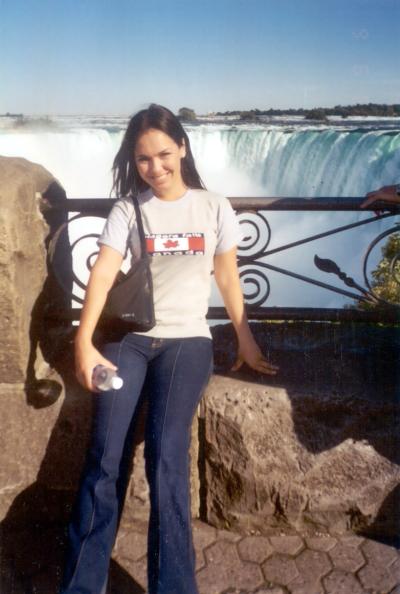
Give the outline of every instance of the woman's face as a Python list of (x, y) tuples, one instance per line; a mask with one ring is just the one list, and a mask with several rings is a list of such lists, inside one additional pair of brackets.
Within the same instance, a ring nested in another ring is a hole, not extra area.
[(135, 163), (139, 174), (144, 181), (152, 188), (155, 195), (161, 198), (168, 199), (175, 199), (180, 197), (185, 192), (186, 187), (182, 179), (181, 170), (181, 160), (186, 154), (186, 150), (183, 142), (181, 146), (177, 145), (173, 139), (162, 131), (155, 129), (149, 129), (140, 136), (136, 144), (134, 154)]

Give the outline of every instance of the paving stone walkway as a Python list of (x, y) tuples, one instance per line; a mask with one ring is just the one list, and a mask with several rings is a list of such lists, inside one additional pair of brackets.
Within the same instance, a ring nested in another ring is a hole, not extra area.
[[(196, 520), (193, 527), (197, 564), (197, 578), (200, 594), (400, 594), (400, 550), (376, 541), (353, 535), (337, 538), (327, 535), (308, 537), (297, 535), (266, 536), (254, 535), (241, 535), (223, 530), (218, 530), (202, 522)], [(64, 528), (55, 526), (33, 525), (28, 523), (19, 530), (12, 529), (4, 530), (0, 536), (0, 594), (54, 594), (58, 592), (63, 562), (63, 550), (65, 545)], [(139, 520), (122, 522), (118, 535), (111, 565), (107, 594), (144, 594), (146, 590), (146, 563), (147, 523)]]
[[(197, 560), (197, 578), (200, 594), (400, 594), (400, 550), (373, 540), (352, 535), (336, 538), (324, 535), (309, 537), (294, 535), (271, 536), (267, 537), (256, 535), (245, 536), (223, 530), (219, 530), (199, 521), (194, 521), (194, 538)], [(135, 530), (125, 525), (120, 531), (116, 545), (114, 559), (125, 569), (144, 592), (146, 584), (146, 524), (135, 523)], [(110, 581), (111, 594), (117, 594)]]

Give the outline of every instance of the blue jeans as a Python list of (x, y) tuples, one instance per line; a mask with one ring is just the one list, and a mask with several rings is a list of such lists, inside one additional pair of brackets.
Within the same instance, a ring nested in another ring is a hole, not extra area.
[(100, 594), (105, 591), (110, 558), (122, 509), (127, 481), (127, 466), (124, 460), (132, 438), (132, 419), (145, 381), (148, 404), (145, 437), (146, 476), (149, 483), (151, 506), (148, 537), (148, 578), (149, 594), (198, 594), (195, 578), (195, 556), (192, 542), (189, 478), (189, 452), (191, 425), (195, 411), (212, 369), (212, 343), (210, 338), (157, 339), (130, 333), (121, 342), (107, 344), (102, 353), (118, 367), (118, 372), (124, 381), (123, 388), (96, 394), (91, 441), (84, 470), (69, 529), (69, 543), (61, 592), (65, 594)]

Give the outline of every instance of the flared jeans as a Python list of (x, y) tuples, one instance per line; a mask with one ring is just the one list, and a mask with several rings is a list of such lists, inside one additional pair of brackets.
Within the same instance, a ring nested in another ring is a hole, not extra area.
[(212, 339), (201, 337), (159, 339), (129, 333), (121, 342), (106, 344), (102, 353), (118, 367), (118, 374), (125, 380), (122, 389), (99, 393), (95, 398), (91, 439), (78, 493), (69, 527), (69, 540), (61, 594), (105, 594), (110, 558), (122, 509), (128, 477), (126, 454), (131, 448), (132, 434), (132, 421), (144, 383), (148, 402), (145, 435), (145, 454), (146, 474), (150, 491), (150, 514), (148, 536), (148, 594), (198, 594), (195, 578), (195, 558), (192, 540), (189, 477), (189, 450), (192, 419), (212, 369)]

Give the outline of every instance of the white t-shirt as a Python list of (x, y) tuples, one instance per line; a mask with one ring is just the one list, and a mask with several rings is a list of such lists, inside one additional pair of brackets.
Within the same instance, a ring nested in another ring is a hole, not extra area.
[[(179, 199), (172, 201), (167, 201), (157, 198), (150, 189), (138, 196), (142, 218), (153, 281), (154, 301), (156, 324), (154, 328), (143, 334), (158, 338), (175, 338), (199, 336), (211, 337), (205, 317), (207, 312), (211, 285), (211, 275), (214, 255), (224, 253), (239, 243), (241, 234), (236, 216), (228, 200), (222, 196), (204, 190), (190, 189)], [(140, 254), (140, 242), (136, 224), (134, 207), (130, 198), (123, 198), (116, 202), (110, 213), (98, 243), (110, 246), (125, 256), (130, 249), (133, 262)]]

